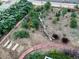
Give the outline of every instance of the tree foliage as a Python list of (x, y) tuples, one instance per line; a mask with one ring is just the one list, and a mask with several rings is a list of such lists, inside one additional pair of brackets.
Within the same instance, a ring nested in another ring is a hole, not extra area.
[(8, 9), (3, 12), (0, 12), (0, 36), (1, 36), (10, 31), (18, 21), (22, 19), (24, 16), (30, 12), (30, 10), (32, 10), (33, 5), (31, 4), (33, 3), (31, 3), (26, 0), (20, 0), (20, 2), (15, 4), (15, 5), (12, 6)]
[(38, 12), (34, 10), (32, 10), (29, 16), (30, 16), (30, 20), (28, 22), (28, 27), (38, 29), (39, 27), (39, 12)]
[(77, 17), (77, 14), (74, 12), (72, 12), (71, 17)]
[(51, 3), (50, 2), (46, 2), (44, 6), (45, 11), (46, 10), (49, 10), (50, 9)]
[(77, 5), (73, 6), (77, 9), (79, 9), (79, 5)]
[(77, 20), (74, 18), (72, 18), (70, 22), (70, 27), (73, 28), (77, 28), (78, 24), (77, 26)]
[(63, 8), (62, 13), (63, 17), (68, 11), (68, 9), (67, 8)]

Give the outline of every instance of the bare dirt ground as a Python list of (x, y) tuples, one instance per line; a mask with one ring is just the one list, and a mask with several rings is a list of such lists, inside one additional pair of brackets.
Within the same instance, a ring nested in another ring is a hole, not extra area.
[[(79, 17), (76, 18), (78, 23), (78, 28), (74, 29), (70, 28), (71, 12), (69, 12), (63, 17), (64, 16), (60, 16), (60, 20), (55, 24), (54, 25), (53, 21), (55, 18), (55, 14), (59, 9), (58, 8), (54, 8), (54, 11), (52, 13), (51, 10), (45, 18), (44, 17), (44, 22), (47, 27), (47, 31), (50, 33), (48, 34), (52, 36), (53, 33), (55, 33), (59, 35), (60, 39), (63, 37), (64, 37), (65, 34), (67, 38), (69, 38), (71, 44), (78, 46), (79, 44), (79, 32), (78, 34), (79, 30), (79, 18), (78, 20)], [(78, 12), (77, 15), (79, 15)]]
[[(23, 51), (35, 45), (42, 43), (48, 43), (49, 42), (50, 44), (50, 40), (48, 39), (47, 38), (41, 30), (43, 29), (39, 28), (40, 29), (34, 32), (31, 31), (33, 30), (29, 30), (30, 37), (28, 38), (26, 38), (14, 40), (13, 35), (13, 33), (17, 30), (21, 28), (19, 25), (9, 36), (7, 39), (8, 40), (10, 40), (14, 42), (15, 43), (17, 43), (21, 46), (15, 50), (17, 51), (11, 51), (11, 49), (2, 48), (1, 46), (0, 51), (0, 53), (3, 53), (0, 55), (0, 59), (2, 58), (3, 59), (13, 59), (11, 58), (15, 59), (19, 58), (18, 57), (22, 52)], [(61, 39), (63, 36), (64, 33), (68, 39), (69, 37), (70, 43), (68, 43), (72, 45), (72, 43), (75, 43), (77, 46), (79, 43), (77, 43), (79, 40), (78, 41), (79, 35), (78, 31), (79, 33), (79, 25), (77, 29), (72, 29), (69, 27), (70, 19), (70, 14), (72, 13), (68, 13), (64, 16), (66, 17), (62, 17), (61, 15), (59, 22), (58, 20), (57, 24), (53, 24), (52, 21), (53, 21), (55, 17), (54, 17), (56, 12), (59, 10), (61, 10), (57, 8), (57, 10), (55, 7), (54, 12), (48, 12), (48, 14), (44, 19), (45, 25), (47, 25), (47, 29), (49, 33), (49, 34), (51, 37), (53, 33), (57, 33), (60, 37), (60, 40), (59, 41), (55, 41), (53, 42), (60, 43), (61, 43)], [(23, 49), (21, 52), (22, 47)], [(4, 53), (5, 51), (5, 55)], [(50, 19), (51, 18), (53, 19)], [(78, 21), (79, 23), (79, 20)]]
[[(7, 36), (7, 38), (3, 43), (1, 47), (3, 47), (3, 46), (7, 40), (11, 40), (13, 43), (14, 46), (14, 43), (18, 43), (20, 46), (15, 50), (17, 51), (12, 51), (12, 49), (11, 51), (12, 47), (9, 49), (5, 48), (7, 47), (2, 48), (2, 49), (4, 53), (4, 50), (8, 53), (6, 54), (3, 53), (4, 55), (1, 55), (1, 58), (4, 59), (8, 58), (9, 59), (10, 59), (11, 56), (11, 59), (14, 58), (12, 59), (17, 59), (17, 58), (22, 52), (23, 51), (35, 45), (46, 42), (47, 44), (49, 41), (41, 31), (41, 29), (38, 30), (33, 33), (30, 29), (30, 32), (29, 30), (30, 36), (29, 38), (25, 38), (21, 39), (19, 38), (16, 40), (13, 39), (13, 34), (16, 30), (20, 29), (20, 26), (14, 30), (9, 36), (8, 38)], [(7, 57), (6, 58), (2, 58), (4, 57), (3, 56)], [(5, 56), (7, 56), (8, 54), (8, 57)], [(22, 50), (22, 51), (21, 52), (21, 50)], [(16, 57), (16, 55), (17, 55), (17, 56)]]
[(11, 59), (11, 57), (8, 51), (4, 50), (1, 46), (0, 49), (0, 59)]

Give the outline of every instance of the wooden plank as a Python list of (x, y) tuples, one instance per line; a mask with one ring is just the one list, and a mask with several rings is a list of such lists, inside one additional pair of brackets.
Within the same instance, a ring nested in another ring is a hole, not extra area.
[(10, 40), (6, 40), (8, 41), (2, 46), (5, 47), (10, 43)]
[(20, 45), (19, 44), (15, 44), (15, 45), (12, 49), (13, 51), (17, 49), (16, 48)]
[(14, 42), (10, 42), (8, 46), (6, 47), (7, 49), (11, 48), (11, 47), (13, 43)]

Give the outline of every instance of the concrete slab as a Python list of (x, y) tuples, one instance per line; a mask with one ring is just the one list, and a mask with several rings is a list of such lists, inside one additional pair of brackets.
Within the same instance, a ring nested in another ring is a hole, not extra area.
[(2, 46), (5, 47), (10, 43), (10, 40), (6, 40), (8, 41)]
[(12, 40), (6, 48), (9, 49), (10, 49), (13, 43)]
[(15, 45), (12, 49), (13, 51), (17, 49), (16, 48), (20, 45), (19, 44), (15, 44)]

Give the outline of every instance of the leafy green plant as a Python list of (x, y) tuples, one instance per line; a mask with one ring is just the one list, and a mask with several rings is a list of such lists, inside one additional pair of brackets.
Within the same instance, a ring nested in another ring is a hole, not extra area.
[(32, 19), (32, 26), (33, 28), (38, 29), (39, 27), (39, 20), (37, 19)]
[(15, 5), (12, 6), (8, 9), (2, 12), (0, 12), (0, 27), (1, 25), (0, 32), (0, 36), (1, 36), (7, 33), (13, 28), (15, 24), (19, 21), (32, 10), (33, 6), (32, 3), (31, 3), (26, 0), (20, 0), (20, 2), (15, 4)]
[(50, 2), (46, 2), (44, 6), (45, 11), (46, 10), (49, 10), (51, 6), (51, 3)]
[(77, 17), (77, 14), (74, 12), (72, 12), (71, 17)]
[(40, 52), (36, 52), (32, 54), (28, 54), (30, 55), (25, 58), (27, 59), (44, 59), (43, 54), (40, 53)]
[(29, 28), (33, 28), (38, 29), (39, 27), (39, 12), (37, 12), (34, 10), (32, 10), (30, 14), (30, 20), (28, 22), (28, 26)]
[(63, 8), (62, 13), (63, 17), (68, 11), (68, 9), (67, 8)]
[(21, 29), (13, 33), (13, 35), (15, 39), (20, 38), (27, 38), (31, 35), (28, 34), (30, 33), (26, 31), (27, 30)]
[(77, 26), (77, 20), (74, 18), (72, 18), (70, 22), (70, 27), (73, 28), (77, 28), (78, 24)]
[(67, 55), (66, 56), (63, 52), (55, 51), (57, 50), (53, 51), (50, 51), (45, 53), (37, 52), (32, 53), (25, 57), (24, 59), (44, 59), (45, 57), (46, 56), (51, 57), (53, 59), (73, 59), (73, 58)]
[(45, 9), (44, 8), (43, 6), (39, 6), (35, 8), (35, 11), (37, 12), (41, 12)]

